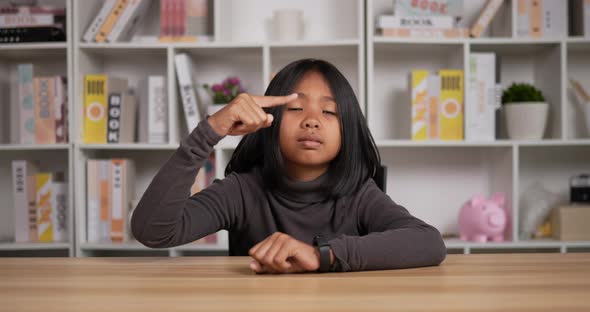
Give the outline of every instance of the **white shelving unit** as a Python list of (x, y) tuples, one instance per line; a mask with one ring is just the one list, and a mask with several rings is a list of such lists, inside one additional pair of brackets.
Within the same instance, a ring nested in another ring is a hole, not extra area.
[[(406, 39), (382, 37), (374, 28), (376, 17), (383, 14), (392, 14), (392, 2), (387, 0), (367, 0), (367, 119), (380, 150), (384, 164), (388, 166), (388, 193), (394, 200), (408, 208), (412, 213), (437, 227), (444, 234), (456, 234), (458, 213), (463, 203), (474, 194), (489, 196), (495, 192), (504, 192), (507, 197), (507, 210), (511, 212), (510, 224), (506, 232), (507, 241), (500, 243), (472, 243), (450, 238), (445, 241), (450, 251), (462, 253), (484, 252), (547, 251), (563, 252), (589, 250), (590, 242), (563, 242), (551, 240), (518, 240), (519, 205), (525, 190), (535, 181), (542, 181), (549, 190), (559, 194), (565, 202), (569, 197), (568, 180), (572, 175), (590, 171), (590, 133), (582, 131), (583, 121), (575, 111), (567, 92), (567, 79), (571, 76), (583, 81), (590, 81), (590, 59), (588, 55), (590, 40), (581, 38), (559, 38), (537, 39), (517, 38), (516, 31), (511, 25), (516, 25), (516, 1), (505, 1), (484, 37), (475, 39)], [(467, 69), (469, 54), (473, 52), (495, 52), (500, 64), (500, 84), (507, 86), (514, 82), (529, 82), (540, 88), (550, 104), (550, 114), (545, 137), (538, 141), (516, 141), (508, 139), (502, 121), (499, 125), (500, 132), (495, 142), (413, 142), (410, 133), (410, 108), (409, 73), (415, 69), (425, 69), (435, 72), (441, 69), (462, 69), (465, 73), (465, 81), (469, 80)], [(487, 1), (465, 1), (465, 15), (461, 24), (471, 25)]]
[[(68, 110), (72, 111), (72, 96), (73, 92), (72, 81), (73, 76), (71, 39), (71, 4), (69, 0), (40, 0), (40, 4), (66, 7), (67, 42), (5, 44), (0, 46), (0, 167), (0, 196), (2, 203), (0, 210), (0, 256), (74, 256), (74, 248), (73, 195), (73, 161), (72, 156), (73, 144), (25, 145), (17, 143), (15, 132), (18, 126), (17, 122), (17, 90), (16, 86), (17, 78), (16, 64), (23, 63), (32, 63), (34, 67), (34, 76), (55, 75), (59, 74), (68, 77)], [(52, 243), (14, 243), (14, 218), (12, 172), (11, 160), (35, 160), (40, 162), (40, 171), (64, 171), (69, 184), (68, 215), (68, 224), (69, 234), (66, 242)]]
[[(475, 193), (505, 192), (512, 216), (506, 242), (479, 244), (446, 239), (449, 252), (464, 253), (493, 252), (565, 252), (590, 251), (590, 242), (518, 241), (518, 212), (523, 190), (534, 181), (543, 180), (550, 190), (566, 196), (568, 176), (590, 170), (590, 139), (567, 92), (567, 78), (571, 76), (583, 81), (590, 81), (590, 40), (578, 38), (554, 38), (539, 40), (515, 38), (516, 0), (507, 1), (492, 24), (493, 31), (482, 38), (447, 40), (383, 38), (374, 33), (375, 16), (391, 13), (392, 0), (305, 0), (294, 2), (267, 0), (212, 0), (214, 41), (195, 43), (145, 43), (127, 42), (108, 44), (84, 43), (79, 40), (101, 5), (101, 0), (54, 0), (47, 3), (66, 2), (68, 10), (68, 43), (0, 45), (0, 71), (11, 74), (16, 63), (32, 61), (39, 70), (67, 74), (69, 80), (70, 144), (25, 146), (11, 143), (7, 120), (14, 118), (6, 107), (1, 107), (0, 146), (0, 197), (8, 199), (0, 212), (0, 241), (6, 241), (12, 233), (12, 185), (9, 161), (13, 159), (46, 159), (50, 168), (61, 167), (67, 170), (70, 183), (70, 241), (65, 244), (26, 244), (0, 243), (0, 255), (20, 255), (26, 252), (74, 256), (183, 256), (201, 254), (222, 254), (227, 252), (227, 233), (220, 231), (220, 243), (215, 245), (192, 244), (168, 249), (149, 249), (137, 243), (117, 244), (90, 243), (86, 241), (86, 160), (90, 158), (128, 157), (134, 159), (137, 167), (136, 197), (140, 198), (158, 169), (176, 149), (180, 140), (187, 132), (182, 109), (179, 103), (174, 60), (175, 54), (186, 53), (191, 56), (196, 80), (198, 84), (216, 82), (230, 75), (238, 75), (250, 93), (263, 94), (273, 74), (292, 60), (308, 57), (321, 58), (333, 62), (348, 78), (360, 102), (388, 170), (388, 195), (415, 215), (434, 225), (444, 233), (456, 233), (457, 215), (462, 203)], [(410, 140), (408, 76), (411, 69), (422, 68), (434, 71), (444, 68), (466, 69), (469, 53), (494, 51), (501, 60), (501, 81), (505, 86), (514, 81), (532, 82), (544, 91), (552, 108), (546, 137), (539, 141), (512, 141), (502, 131), (495, 142), (414, 142)], [(164, 144), (86, 144), (82, 142), (83, 108), (83, 76), (92, 73), (104, 73), (128, 78), (131, 88), (135, 88), (141, 78), (154, 74), (167, 76), (170, 141)], [(304, 40), (285, 42), (272, 40), (272, 10), (286, 7), (303, 9), (306, 28)], [(216, 148), (216, 175), (220, 179), (236, 145), (224, 140)], [(157, 35), (159, 22), (159, 6), (152, 5), (145, 26), (139, 31), (143, 35)], [(467, 17), (463, 23), (471, 26), (485, 0), (465, 1)], [(0, 99), (9, 104), (13, 95), (8, 88), (10, 76), (0, 74)]]

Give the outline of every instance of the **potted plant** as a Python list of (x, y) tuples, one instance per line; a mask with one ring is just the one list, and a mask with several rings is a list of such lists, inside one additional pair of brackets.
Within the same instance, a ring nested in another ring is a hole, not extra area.
[(208, 115), (212, 115), (224, 107), (229, 103), (239, 94), (245, 92), (245, 89), (242, 87), (240, 79), (237, 77), (228, 77), (220, 83), (211, 85), (207, 84), (204, 84), (203, 87), (212, 98), (212, 104), (208, 106), (207, 111)]
[(509, 139), (525, 140), (542, 139), (546, 126), (548, 111), (548, 106), (542, 93), (532, 85), (527, 83), (514, 83), (503, 92), (502, 97), (503, 108)]

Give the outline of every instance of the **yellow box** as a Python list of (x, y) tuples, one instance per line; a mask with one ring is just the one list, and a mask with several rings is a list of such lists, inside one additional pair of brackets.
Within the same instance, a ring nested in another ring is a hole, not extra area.
[(440, 140), (463, 140), (464, 138), (463, 128), (464, 118), (464, 103), (463, 99), (464, 87), (463, 70), (440, 70), (439, 74), (441, 78), (440, 106)]
[(421, 141), (427, 139), (427, 117), (428, 119), (427, 110), (428, 80), (429, 72), (426, 70), (413, 70), (411, 74), (411, 97), (412, 115), (411, 132), (412, 140)]

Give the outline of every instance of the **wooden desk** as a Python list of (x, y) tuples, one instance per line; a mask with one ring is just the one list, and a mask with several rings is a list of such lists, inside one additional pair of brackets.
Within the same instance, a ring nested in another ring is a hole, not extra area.
[(0, 258), (0, 311), (134, 311), (258, 311), (416, 311), (471, 311), (478, 310), (519, 311), (570, 311), (579, 310), (590, 311), (590, 254), (516, 254), (494, 255), (449, 255), (441, 266), (415, 269), (345, 273), (285, 275), (256, 275), (248, 269), (249, 257), (118, 258)]

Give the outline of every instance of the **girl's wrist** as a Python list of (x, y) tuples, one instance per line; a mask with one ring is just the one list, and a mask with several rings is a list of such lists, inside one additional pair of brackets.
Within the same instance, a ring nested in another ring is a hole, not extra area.
[(209, 116), (207, 120), (207, 121), (212, 129), (220, 136), (222, 137), (226, 136), (226, 132), (225, 134), (218, 122), (215, 118), (214, 116)]

